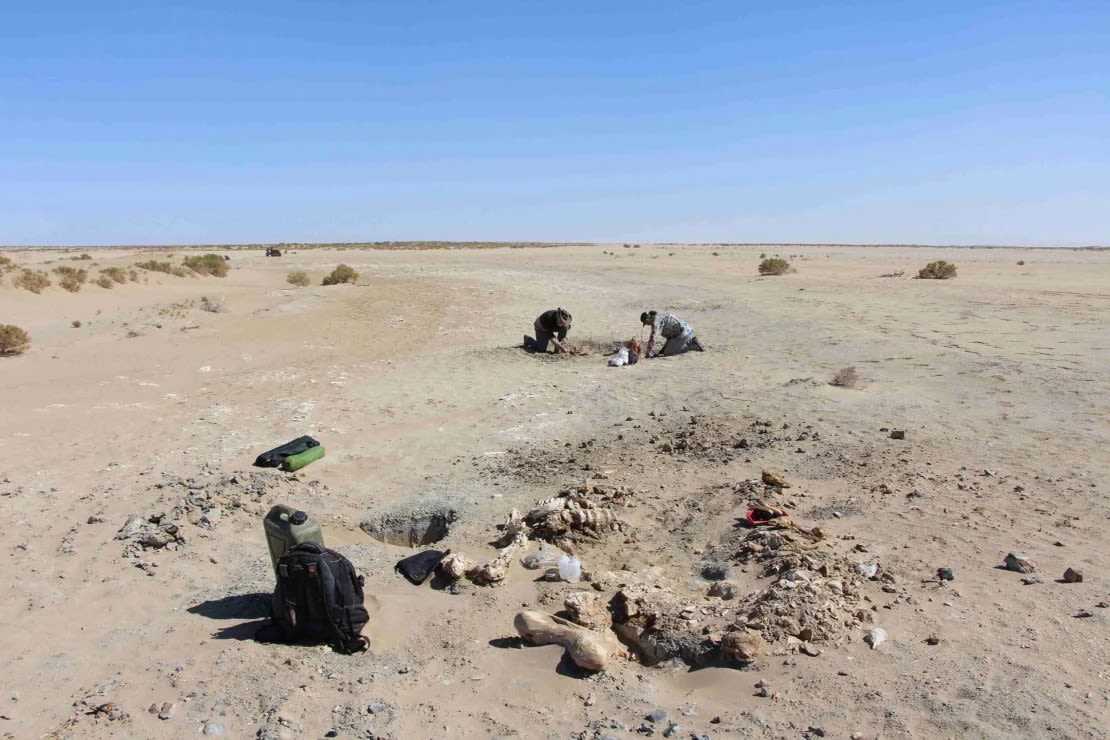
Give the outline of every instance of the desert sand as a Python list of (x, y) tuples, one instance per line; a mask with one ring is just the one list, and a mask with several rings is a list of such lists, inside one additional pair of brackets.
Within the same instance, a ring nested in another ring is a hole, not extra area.
[[(276, 259), (257, 249), (221, 249), (232, 269), (224, 279), (141, 272), (139, 282), (32, 294), (0, 279), (0, 321), (30, 332), (30, 350), (0, 359), (0, 481), (6, 566), (0, 574), (0, 733), (7, 737), (582, 737), (1107, 737), (1110, 712), (1110, 251), (817, 246), (591, 245), (447, 250), (297, 248)], [(413, 548), (375, 540), (359, 525), (454, 511), (453, 527), (435, 546), (487, 561), (508, 513), (573, 488), (611, 494), (623, 529), (572, 543), (590, 581), (550, 582), (515, 558), (502, 585), (412, 586), (392, 570)], [(255, 644), (274, 583), (260, 519), (278, 501), (301, 508), (323, 524), (327, 544), (346, 554), (366, 578), (370, 652), (344, 657), (327, 648)], [(580, 670), (556, 646), (526, 646), (512, 626), (519, 611), (562, 612), (566, 594), (585, 590), (607, 603), (630, 588), (678, 606), (659, 620), (679, 647), (653, 661), (632, 648), (599, 674)], [(737, 523), (754, 497), (785, 507), (796, 525), (824, 534), (811, 551), (841, 571), (791, 575)], [(672, 311), (694, 325), (706, 351), (611, 369), (605, 350), (640, 333), (639, 312), (650, 308)], [(837, 580), (828, 636), (743, 617), (761, 594), (828, 585)], [(19, 266), (102, 268), (211, 250), (3, 250)], [(559, 305), (575, 315), (570, 340), (584, 355), (534, 357), (518, 347), (539, 312)], [(294, 474), (251, 468), (257, 454), (304, 433), (322, 441), (327, 457)], [(134, 515), (178, 522), (184, 541), (154, 548), (116, 535)], [(767, 636), (766, 648), (751, 661), (721, 658), (722, 629)], [(755, 270), (762, 252), (788, 257), (796, 273), (762, 278)], [(910, 279), (936, 258), (958, 264), (953, 281)], [(322, 287), (319, 280), (341, 262), (359, 271), (356, 284)], [(1028, 554), (1037, 570), (1027, 576), (1001, 568), (1008, 552)], [(838, 369), (856, 367), (856, 388), (829, 384)], [(764, 468), (786, 475), (791, 488), (763, 487)], [(313, 285), (294, 288), (285, 276), (307, 270)], [(888, 638), (874, 650), (863, 639), (877, 626)], [(1061, 582), (1066, 568), (1083, 571), (1082, 583)]]

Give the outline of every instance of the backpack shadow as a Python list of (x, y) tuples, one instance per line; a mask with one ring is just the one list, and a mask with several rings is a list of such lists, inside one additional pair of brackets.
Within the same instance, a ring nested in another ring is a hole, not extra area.
[(208, 600), (187, 608), (187, 612), (213, 619), (249, 619), (264, 618), (269, 616), (271, 599), (271, 593), (251, 593), (227, 596), (217, 599)]

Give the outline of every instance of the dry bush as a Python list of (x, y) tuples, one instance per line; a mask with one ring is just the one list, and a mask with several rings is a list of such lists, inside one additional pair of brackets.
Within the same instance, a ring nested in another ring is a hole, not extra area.
[(79, 320), (74, 319), (71, 323), (71, 325), (75, 328), (81, 328), (83, 323)]
[(758, 269), (760, 275), (766, 275), (777, 276), (787, 274), (794, 271), (789, 262), (784, 259), (777, 257), (764, 259), (760, 263)]
[(1017, 265), (1021, 266), (1025, 265), (1025, 261), (1023, 260), (1019, 260), (1018, 262), (1017, 260)]
[(16, 355), (20, 354), (30, 347), (30, 335), (21, 328), (13, 325), (0, 324), (0, 355)]
[(920, 279), (947, 279), (954, 278), (957, 273), (957, 268), (955, 264), (947, 262), (943, 260), (939, 260), (930, 263), (920, 270), (917, 277)]
[(126, 282), (127, 278), (127, 275), (123, 268), (117, 267), (111, 267), (109, 268), (105, 268), (100, 271), (102, 276), (116, 283), (122, 284)]
[(88, 275), (87, 270), (64, 266), (54, 267), (54, 271), (60, 278), (59, 285), (69, 292), (79, 292), (82, 285), (86, 282)]
[(830, 381), (830, 384), (837, 387), (852, 388), (858, 388), (861, 380), (855, 367), (851, 366), (838, 370)]
[(135, 269), (131, 269), (128, 273), (128, 278), (133, 282), (139, 282), (139, 272)]
[(326, 286), (344, 283), (353, 283), (358, 277), (358, 273), (352, 268), (344, 264), (340, 264), (331, 273), (323, 279), (322, 284)]
[(71, 257), (68, 259), (75, 261), (85, 261), (92, 260), (92, 256), (87, 253), (83, 253), (79, 256)]
[(105, 275), (101, 275), (96, 279), (95, 284), (103, 288), (107, 289), (111, 289), (114, 287), (115, 283), (111, 278)]
[(38, 295), (44, 289), (52, 284), (46, 273), (33, 271), (29, 269), (24, 268), (20, 274), (13, 279), (13, 284), (18, 288), (23, 288)]
[(885, 273), (880, 275), (879, 277), (884, 278), (896, 278), (904, 276), (904, 271), (900, 270), (896, 270), (889, 273)]
[(286, 279), (289, 284), (301, 287), (307, 287), (310, 283), (310, 279), (307, 273), (302, 270), (298, 270), (289, 273)]
[(210, 253), (198, 256), (189, 256), (184, 258), (183, 263), (185, 267), (200, 275), (209, 275), (217, 277), (225, 277), (229, 271), (229, 265), (220, 255)]
[(14, 271), (16, 267), (15, 263), (11, 259), (6, 257), (0, 256), (0, 276), (4, 276), (3, 275), (5, 271)]
[(170, 262), (161, 262), (154, 260), (149, 260), (144, 262), (136, 263), (135, 267), (148, 271), (155, 272), (161, 272), (167, 274), (173, 274), (175, 268)]
[(211, 299), (206, 296), (201, 296), (199, 307), (202, 310), (213, 313), (221, 313), (225, 311), (224, 304), (222, 298), (217, 298)]

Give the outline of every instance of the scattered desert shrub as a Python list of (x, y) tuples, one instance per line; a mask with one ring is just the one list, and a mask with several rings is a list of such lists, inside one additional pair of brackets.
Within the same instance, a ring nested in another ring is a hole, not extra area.
[(778, 257), (762, 259), (759, 265), (758, 270), (761, 275), (770, 275), (774, 276), (783, 275), (792, 272), (791, 264), (784, 259)]
[(766, 259), (767, 256), (765, 252), (759, 255), (759, 257), (762, 261), (762, 259)]
[(60, 266), (53, 269), (55, 274), (59, 275), (59, 285), (69, 292), (79, 292), (82, 285), (86, 282), (88, 275), (87, 270), (64, 266)]
[(16, 355), (20, 354), (30, 347), (30, 337), (26, 331), (19, 327), (12, 325), (0, 324), (0, 355)]
[(138, 282), (139, 278), (139, 272), (135, 269), (131, 269), (128, 273), (129, 279), (133, 282)]
[(15, 263), (11, 259), (6, 257), (0, 256), (0, 276), (4, 276), (3, 275), (5, 271), (14, 271), (16, 267)]
[(1017, 260), (1017, 265), (1021, 266), (1025, 265), (1025, 261), (1023, 260), (1019, 260), (1018, 262)]
[(217, 277), (225, 277), (229, 271), (229, 267), (227, 263), (220, 255), (209, 253), (198, 256), (188, 256), (184, 258), (183, 263), (185, 267), (201, 275), (209, 275)]
[(302, 270), (296, 270), (288, 274), (286, 279), (289, 284), (301, 287), (308, 286), (310, 283), (310, 279), (307, 273)]
[(100, 271), (102, 276), (116, 283), (122, 284), (127, 281), (127, 275), (123, 268), (117, 267), (112, 267), (108, 268), (105, 268)]
[(70, 260), (77, 261), (85, 261), (92, 260), (92, 256), (87, 253), (83, 253), (79, 256), (71, 257)]
[(106, 289), (112, 289), (116, 283), (107, 275), (101, 275), (96, 279), (95, 284), (99, 286)]
[(18, 288), (23, 288), (38, 295), (44, 289), (52, 284), (47, 274), (43, 272), (38, 272), (24, 268), (21, 273), (13, 279), (13, 284)]
[(947, 279), (954, 278), (957, 273), (957, 266), (943, 260), (939, 260), (930, 263), (920, 270), (917, 277), (920, 279)]
[(74, 329), (75, 328), (81, 328), (83, 323), (79, 320), (74, 319), (71, 323)]
[(889, 273), (885, 273), (880, 275), (879, 277), (884, 278), (898, 278), (904, 276), (904, 271), (900, 270), (896, 270)]
[(174, 266), (168, 262), (161, 262), (154, 260), (149, 260), (144, 262), (136, 263), (135, 267), (148, 271), (157, 272), (161, 272), (167, 274), (173, 274)]
[(855, 366), (848, 366), (837, 371), (829, 383), (834, 386), (848, 388), (857, 388), (859, 384), (860, 379)]
[(206, 296), (202, 296), (199, 305), (200, 309), (212, 313), (222, 313), (225, 309), (222, 298), (215, 298), (211, 299)]
[(353, 283), (358, 277), (358, 273), (352, 268), (344, 264), (340, 264), (331, 273), (323, 279), (322, 284), (326, 286), (344, 283)]

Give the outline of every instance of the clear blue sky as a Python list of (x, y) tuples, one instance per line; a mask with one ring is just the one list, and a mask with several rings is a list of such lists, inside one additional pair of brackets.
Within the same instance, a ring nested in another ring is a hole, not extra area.
[(1110, 244), (1110, 2), (821, 2), (437, 2), (70, 1), (6, 4), (0, 29), (0, 244), (96, 244), (417, 239), (888, 242), (1066, 245)]

